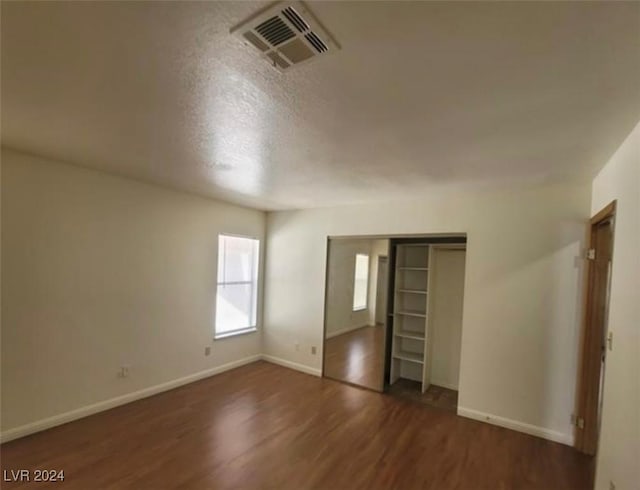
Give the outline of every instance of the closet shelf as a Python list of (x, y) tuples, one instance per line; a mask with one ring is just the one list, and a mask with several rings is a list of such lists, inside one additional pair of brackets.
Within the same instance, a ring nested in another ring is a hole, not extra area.
[(393, 383), (400, 378), (421, 382), (422, 393), (429, 384), (429, 370), (424, 368), (430, 360), (431, 353), (429, 352), (431, 341), (427, 334), (428, 330), (427, 319), (430, 277), (431, 245), (424, 243), (397, 244), (393, 287), (394, 291), (393, 302), (392, 344), (391, 348), (392, 358), (389, 381)]
[(396, 330), (395, 335), (399, 337), (419, 340), (425, 341), (425, 336), (424, 332), (419, 332), (403, 330)]
[(424, 359), (422, 354), (418, 353), (409, 352), (403, 351), (397, 351), (393, 357), (397, 359), (413, 362), (421, 364), (424, 364)]
[(403, 311), (400, 311), (396, 312), (396, 315), (409, 316), (419, 317), (422, 318), (426, 318), (426, 312), (407, 310)]

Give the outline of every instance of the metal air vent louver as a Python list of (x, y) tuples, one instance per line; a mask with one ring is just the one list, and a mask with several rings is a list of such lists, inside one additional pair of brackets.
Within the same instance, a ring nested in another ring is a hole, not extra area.
[(276, 46), (296, 36), (295, 33), (278, 17), (273, 17), (257, 26), (255, 30), (269, 43), (273, 46)]
[(259, 50), (268, 63), (280, 71), (285, 71), (340, 49), (339, 45), (335, 41), (319, 23), (307, 8), (300, 1), (289, 1), (275, 4), (268, 9), (257, 14), (231, 30), (232, 34)]

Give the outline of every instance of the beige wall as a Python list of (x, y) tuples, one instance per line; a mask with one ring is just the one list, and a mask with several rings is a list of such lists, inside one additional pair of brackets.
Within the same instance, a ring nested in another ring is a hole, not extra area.
[[(307, 368), (320, 370), (322, 354), (313, 356), (307, 346), (322, 346), (326, 236), (349, 235), (394, 235), (408, 233), (468, 233), (460, 377), (460, 409), (465, 415), (483, 419), (490, 417), (493, 422), (564, 442), (571, 441), (570, 415), (573, 411), (578, 336), (580, 321), (583, 262), (580, 258), (584, 247), (584, 226), (590, 207), (590, 186), (586, 184), (568, 184), (484, 192), (433, 192), (412, 200), (311, 210), (268, 213), (264, 350), (267, 354)], [(292, 338), (302, 343), (296, 351)]]
[[(216, 278), (217, 234), (223, 232), (264, 238), (265, 213), (172, 191), (86, 169), (54, 162), (2, 149), (2, 432), (100, 402), (261, 354), (261, 332), (212, 342)], [(120, 365), (130, 365), (130, 377), (122, 379), (116, 376)], [(204, 346), (212, 346), (211, 356), (205, 357)]]
[(592, 215), (597, 212), (613, 200), (617, 200), (612, 274), (610, 300), (609, 328), (614, 334), (613, 350), (607, 353), (604, 386), (604, 394), (601, 435), (596, 477), (596, 490), (608, 490), (610, 480), (619, 489), (637, 488), (640, 481), (640, 287), (640, 123), (593, 181)]

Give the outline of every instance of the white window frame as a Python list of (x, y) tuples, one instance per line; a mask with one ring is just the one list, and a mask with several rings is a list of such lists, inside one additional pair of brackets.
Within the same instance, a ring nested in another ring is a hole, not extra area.
[[(370, 262), (371, 258), (369, 254), (363, 253), (356, 253), (354, 263), (354, 286), (352, 302), (352, 311), (355, 312), (363, 311), (368, 309), (369, 293), (370, 268), (371, 264)], [(355, 296), (356, 290), (355, 285), (356, 279), (355, 275), (357, 271), (358, 256), (363, 256), (367, 258), (367, 273), (365, 293), (365, 298), (364, 305), (355, 306)]]
[(219, 272), (216, 269), (216, 294), (215, 299), (216, 309), (214, 313), (214, 340), (219, 340), (232, 337), (239, 335), (256, 332), (258, 327), (260, 302), (260, 279), (261, 241), (258, 237), (224, 233), (218, 233), (218, 255), (215, 267), (219, 267), (219, 257), (221, 252), (220, 247), (220, 237), (240, 238), (257, 241), (257, 247), (256, 258), (258, 262), (256, 271), (255, 286), (252, 290), (252, 304), (255, 305), (255, 320), (254, 325), (224, 332), (218, 333), (217, 328), (218, 288), (222, 285), (232, 285), (253, 284), (254, 280), (243, 281), (219, 282)]

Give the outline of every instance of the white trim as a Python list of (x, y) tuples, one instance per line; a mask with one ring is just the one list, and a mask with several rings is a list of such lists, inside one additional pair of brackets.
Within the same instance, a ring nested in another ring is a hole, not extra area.
[(262, 360), (285, 367), (318, 377), (321, 377), (322, 373), (321, 369), (313, 368), (308, 366), (269, 355), (262, 355)]
[(185, 385), (259, 360), (263, 357), (257, 354), (209, 369), (133, 392), (76, 409), (14, 428), (5, 431), (0, 434), (0, 442), (6, 442), (89, 416), (90, 415), (138, 400)]
[(371, 326), (373, 325), (366, 324), (365, 325), (361, 325), (343, 328), (344, 329), (337, 330), (331, 333), (327, 333), (326, 337), (327, 339), (335, 337), (356, 330), (367, 327)]
[(213, 340), (216, 341), (232, 338), (236, 336), (248, 334), (257, 332), (257, 326), (253, 326), (249, 327), (243, 329), (231, 331), (231, 332), (222, 333), (215, 335)]
[(479, 411), (463, 407), (458, 407), (457, 412), (458, 415), (464, 417), (480, 421), (545, 439), (571, 446), (573, 446), (573, 435), (541, 427)]

